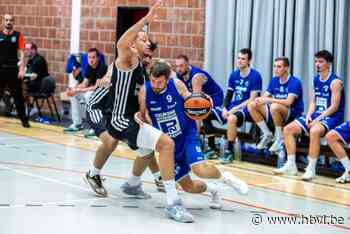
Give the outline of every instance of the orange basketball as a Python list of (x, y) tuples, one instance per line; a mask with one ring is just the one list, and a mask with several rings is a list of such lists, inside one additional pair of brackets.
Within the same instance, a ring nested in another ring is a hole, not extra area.
[(185, 112), (187, 116), (194, 120), (202, 120), (204, 119), (210, 114), (211, 110), (211, 102), (209, 98), (201, 92), (197, 92), (199, 93), (194, 93), (185, 99), (184, 106)]

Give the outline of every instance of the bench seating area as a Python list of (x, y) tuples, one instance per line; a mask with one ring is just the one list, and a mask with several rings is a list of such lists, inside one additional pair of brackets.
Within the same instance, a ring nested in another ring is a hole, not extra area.
[[(278, 162), (278, 156), (270, 153), (266, 150), (246, 150), (246, 147), (242, 147), (242, 161), (244, 161), (266, 165), (268, 165), (272, 167), (276, 167)], [(326, 145), (322, 144), (320, 149), (321, 155), (324, 155), (325, 161), (323, 165), (318, 165), (316, 170), (318, 174), (327, 176), (332, 177), (337, 177), (341, 175), (341, 172), (335, 171), (331, 169), (331, 158), (335, 156), (330, 147)], [(237, 136), (241, 143), (241, 147), (242, 146), (250, 145), (248, 147), (252, 149), (251, 145), (255, 144), (259, 141), (260, 135), (260, 131), (256, 125), (252, 125), (252, 126), (248, 132), (242, 131), (237, 132)], [(299, 171), (303, 171), (306, 166), (305, 162), (302, 162), (301, 158), (307, 156), (308, 152), (309, 144), (309, 138), (303, 134), (298, 140), (297, 145), (297, 164)], [(203, 139), (211, 137), (220, 138), (224, 135), (226, 138), (226, 128), (216, 128), (215, 133), (207, 134), (201, 128), (200, 134)], [(350, 148), (346, 148), (347, 155), (350, 155)]]

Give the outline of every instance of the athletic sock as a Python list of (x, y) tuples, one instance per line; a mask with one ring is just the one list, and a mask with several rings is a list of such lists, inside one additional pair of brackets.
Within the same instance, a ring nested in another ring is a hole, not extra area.
[(152, 174), (155, 180), (160, 180), (161, 176), (160, 177), (160, 172), (159, 171)]
[(129, 185), (133, 187), (134, 186), (136, 186), (140, 184), (141, 183), (140, 176), (137, 176), (131, 175), (128, 179), (127, 181)]
[(295, 154), (290, 154), (292, 155), (287, 155), (287, 163), (291, 165), (295, 164), (295, 160), (296, 158)]
[(264, 136), (271, 135), (272, 135), (266, 123), (264, 122), (266, 121), (260, 121), (262, 122), (258, 122), (257, 124), (259, 128), (260, 128), (264, 135)]
[(212, 183), (208, 182), (206, 184), (206, 191), (210, 193), (216, 193), (218, 190), (218, 185), (216, 183)]
[(92, 177), (96, 175), (99, 175), (101, 170), (102, 169), (98, 169), (94, 167), (89, 171), (89, 176)]
[(167, 204), (170, 206), (173, 205), (176, 200), (180, 200), (179, 199), (178, 193), (176, 189), (176, 184), (174, 180), (169, 180), (167, 181), (163, 181), (166, 193)]
[(275, 129), (275, 138), (278, 139), (282, 139), (283, 137), (282, 127), (278, 126), (276, 126)]
[(308, 167), (312, 169), (313, 170), (315, 170), (316, 169), (317, 159), (312, 158), (309, 156), (308, 155), (308, 160), (309, 162)]
[(350, 161), (348, 157), (346, 156), (344, 157), (339, 160), (342, 164), (345, 169), (345, 172), (349, 172), (350, 170)]

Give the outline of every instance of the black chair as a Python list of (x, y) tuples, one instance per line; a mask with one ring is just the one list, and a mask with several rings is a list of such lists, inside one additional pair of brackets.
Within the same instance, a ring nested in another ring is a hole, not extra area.
[[(46, 102), (50, 111), (51, 116), (54, 120), (54, 115), (53, 108), (54, 110), (56, 115), (56, 119), (60, 122), (61, 120), (60, 116), (58, 112), (57, 107), (54, 96), (55, 93), (56, 83), (55, 79), (51, 76), (48, 76), (42, 79), (39, 91), (35, 92), (28, 90), (27, 96), (32, 97), (32, 101), (29, 101), (28, 106), (27, 104), (28, 117), (32, 107), (35, 105), (37, 107), (39, 116), (43, 117), (41, 110), (45, 103), (46, 100)], [(51, 98), (52, 104), (51, 106), (50, 100)]]

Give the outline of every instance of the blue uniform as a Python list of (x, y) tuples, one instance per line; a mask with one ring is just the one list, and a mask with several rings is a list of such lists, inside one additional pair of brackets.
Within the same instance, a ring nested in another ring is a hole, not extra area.
[[(304, 110), (303, 95), (302, 85), (300, 80), (292, 75), (290, 75), (285, 83), (280, 83), (280, 78), (276, 77), (274, 77), (270, 80), (267, 91), (274, 99), (287, 99), (289, 95), (291, 95), (295, 96), (295, 97), (294, 101), (289, 110), (288, 116), (285, 122), (286, 123), (288, 123), (301, 116)], [(272, 122), (272, 117), (270, 111), (269, 112), (269, 116), (267, 122)]]
[(154, 93), (149, 82), (145, 83), (146, 102), (146, 106), (150, 117), (152, 121), (152, 125), (171, 137), (175, 143), (175, 179), (178, 181), (189, 173), (191, 166), (205, 160), (201, 150), (200, 143), (195, 121), (186, 116), (184, 109), (184, 99), (178, 92), (176, 88), (174, 79), (170, 79), (167, 85), (167, 89), (162, 93)]
[[(332, 94), (331, 87), (332, 83), (336, 80), (340, 80), (341, 79), (335, 75), (337, 74), (331, 73), (327, 80), (323, 81), (321, 80), (319, 75), (315, 76), (313, 80), (314, 93), (315, 99), (315, 106), (316, 104), (315, 110), (311, 117), (313, 120), (322, 114), (326, 109), (330, 107)], [(339, 106), (337, 111), (330, 116), (324, 118), (319, 121), (326, 129), (326, 131), (330, 131), (343, 122), (345, 106), (345, 102), (344, 89), (342, 89), (341, 94), (341, 98)], [(308, 135), (308, 129), (306, 123), (306, 117), (302, 116), (297, 119), (297, 122)]]
[(350, 144), (350, 121), (347, 121), (338, 126), (334, 129), (333, 129), (340, 138), (344, 143), (345, 145)]
[(195, 76), (200, 75), (204, 76), (206, 79), (206, 81), (202, 87), (202, 91), (211, 97), (213, 101), (213, 106), (214, 104), (213, 110), (212, 110), (215, 115), (217, 120), (222, 121), (222, 119), (220, 113), (222, 110), (223, 101), (224, 97), (223, 91), (221, 88), (210, 75), (210, 74), (205, 71), (191, 65), (190, 68), (189, 75), (188, 79), (186, 79), (180, 75), (179, 74), (177, 75), (179, 79), (183, 81), (190, 92), (193, 92), (192, 85), (192, 81)]
[[(249, 99), (251, 92), (256, 91), (260, 93), (262, 89), (262, 78), (260, 74), (257, 70), (251, 68), (249, 73), (246, 77), (242, 77), (239, 70), (232, 71), (229, 78), (228, 85), (228, 90), (234, 91), (234, 98), (229, 104), (227, 108), (229, 110), (238, 105)], [(248, 121), (252, 122), (253, 120), (246, 106), (242, 110), (240, 110), (244, 117), (244, 121)]]

